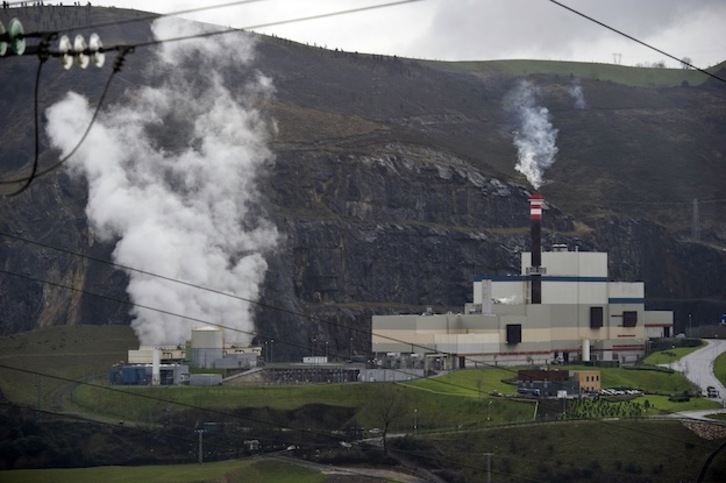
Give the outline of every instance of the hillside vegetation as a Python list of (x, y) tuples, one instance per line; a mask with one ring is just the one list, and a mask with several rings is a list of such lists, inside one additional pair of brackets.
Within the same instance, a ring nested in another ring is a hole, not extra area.
[[(518, 76), (523, 77), (538, 75), (560, 76), (581, 79), (610, 82), (635, 87), (669, 87), (696, 86), (708, 81), (709, 77), (701, 72), (691, 69), (675, 69), (644, 67), (636, 67), (611, 64), (544, 60), (492, 60), (490, 61), (448, 62), (439, 61), (433, 62), (426, 62), (426, 65), (443, 70), (456, 70), (474, 73), (483, 77), (498, 76)], [(717, 73), (726, 68), (726, 62), (707, 69), (710, 73)]]
[[(0, 338), (0, 347), (5, 348), (2, 364), (41, 373), (45, 385), (57, 384), (47, 399), (29, 397), (38, 391), (37, 379), (22, 371), (0, 380), (0, 388), (10, 400), (4, 403), (0, 440), (5, 468), (32, 466), (42, 461), (47, 466), (71, 466), (95, 464), (187, 462), (195, 460), (196, 436), (192, 429), (205, 424), (209, 460), (250, 454), (241, 447), (242, 440), (259, 439), (265, 451), (281, 450), (291, 445), (300, 447), (298, 455), (325, 463), (345, 464), (379, 458), (365, 449), (345, 450), (340, 441), (353, 441), (384, 425), (380, 402), (390, 399), (398, 409), (390, 417), (390, 431), (416, 435), (413, 441), (391, 442), (408, 458), (429, 454), (427, 465), (444, 474), (460, 474), (464, 481), (478, 481), (482, 465), (451, 453), (451, 443), (465, 434), (469, 443), (501, 455), (494, 468), (503, 475), (526, 476), (544, 468), (553, 481), (565, 474), (589, 475), (599, 468), (607, 476), (630, 474), (640, 477), (670, 474), (688, 476), (688, 470), (674, 470), (680, 460), (664, 460), (658, 451), (675, 451), (673, 445), (685, 445), (684, 458), (717, 443), (698, 440), (681, 431), (679, 423), (643, 422), (640, 418), (689, 409), (718, 407), (713, 401), (699, 397), (683, 403), (671, 403), (666, 396), (647, 396), (627, 401), (601, 399), (587, 406), (574, 402), (535, 405), (534, 401), (489, 396), (492, 392), (511, 396), (516, 388), (504, 381), (516, 375), (516, 369), (506, 368), (455, 371), (440, 377), (401, 384), (354, 384), (272, 385), (256, 387), (137, 387), (107, 386), (103, 376), (129, 344), (129, 333), (118, 327), (67, 327), (46, 329)], [(603, 386), (628, 386), (650, 391), (680, 392), (689, 388), (681, 374), (617, 369), (602, 369)], [(111, 468), (77, 472), (7, 472), (8, 478), (30, 478), (85, 481), (102, 476), (112, 482), (117, 470)], [(276, 481), (277, 471), (318, 481), (315, 471), (304, 476), (295, 470), (243, 464), (229, 475), (260, 474), (256, 481)], [(628, 456), (644, 443), (631, 436), (633, 423), (655, 436), (662, 431), (675, 436), (662, 440), (657, 435), (649, 444), (655, 451), (651, 458), (635, 460)], [(629, 423), (593, 422), (586, 432), (581, 425), (531, 426), (538, 419), (553, 421), (571, 418), (632, 418)], [(621, 437), (620, 452), (595, 455), (593, 447), (579, 439), (604, 430), (599, 444)], [(147, 481), (184, 481), (172, 476), (177, 469), (135, 469)], [(522, 430), (548, 443), (534, 451), (519, 439)], [(194, 473), (196, 480), (213, 479), (213, 472), (233, 466), (213, 466), (208, 473)], [(514, 463), (520, 454), (529, 454), (534, 464), (522, 466)], [(52, 368), (48, 364), (47, 350), (58, 353)], [(485, 443), (496, 429), (497, 443), (491, 447)], [(79, 374), (80, 383), (67, 382), (71, 375)], [(72, 355), (92, 357), (81, 364)], [(569, 441), (565, 454), (557, 441)], [(22, 402), (29, 410), (13, 407)], [(326, 450), (313, 452), (310, 445)], [(62, 380), (50, 375), (66, 374)]]

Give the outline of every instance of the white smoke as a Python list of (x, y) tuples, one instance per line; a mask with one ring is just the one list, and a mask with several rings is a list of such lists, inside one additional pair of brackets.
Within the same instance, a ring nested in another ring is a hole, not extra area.
[(569, 93), (573, 100), (576, 109), (586, 109), (587, 105), (585, 98), (583, 89), (579, 81), (579, 79), (575, 78), (569, 90)]
[(514, 132), (514, 143), (518, 151), (518, 160), (515, 169), (525, 175), (532, 186), (538, 190), (542, 184), (544, 171), (555, 162), (555, 157), (558, 151), (556, 144), (556, 138), (558, 130), (554, 128), (550, 120), (549, 112), (547, 108), (537, 105), (537, 89), (531, 82), (523, 80), (511, 91), (507, 95), (505, 99), (505, 107), (517, 116), (519, 123), (519, 130)]
[[(254, 48), (246, 34), (234, 34), (164, 44), (155, 52), (154, 85), (127, 92), (123, 103), (109, 109), (100, 116), (80, 150), (67, 162), (71, 171), (88, 179), (89, 197), (86, 212), (95, 236), (105, 241), (117, 241), (113, 254), (115, 263), (229, 293), (255, 301), (268, 266), (263, 255), (276, 245), (277, 230), (257, 214), (255, 180), (260, 169), (273, 158), (265, 143), (271, 129), (253, 106), (272, 92), (270, 80), (256, 73), (245, 85), (237, 85), (233, 91), (223, 84), (223, 71), (235, 70), (238, 76), (249, 72)], [(128, 291), (133, 303), (246, 331), (254, 331), (251, 303), (130, 271)], [(65, 154), (70, 151), (92, 116), (92, 109), (82, 96), (73, 93), (47, 110), (48, 133), (53, 144)], [(143, 345), (178, 344), (188, 339), (194, 323), (182, 318), (136, 307), (131, 310), (134, 329)], [(158, 39), (186, 36), (200, 31), (193, 23), (166, 18), (155, 22), (152, 29)], [(248, 342), (251, 336), (234, 331), (225, 331), (229, 341)]]

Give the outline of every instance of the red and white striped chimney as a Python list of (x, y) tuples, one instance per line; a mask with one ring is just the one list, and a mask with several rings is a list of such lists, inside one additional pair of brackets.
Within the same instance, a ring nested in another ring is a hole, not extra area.
[(535, 193), (529, 197), (530, 209), (531, 231), (531, 267), (529, 271), (531, 284), (531, 304), (541, 304), (541, 234), (542, 208), (544, 200), (541, 194)]

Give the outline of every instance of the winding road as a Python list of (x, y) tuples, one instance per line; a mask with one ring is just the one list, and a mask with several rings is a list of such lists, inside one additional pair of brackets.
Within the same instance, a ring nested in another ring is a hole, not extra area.
[[(704, 340), (705, 346), (685, 356), (677, 361), (662, 365), (680, 372), (690, 381), (697, 385), (704, 394), (707, 386), (712, 386), (719, 391), (719, 402), (726, 408), (726, 388), (716, 377), (713, 372), (713, 368), (715, 360), (721, 353), (726, 352), (726, 340)], [(722, 413), (726, 412), (725, 408), (720, 410), (702, 411), (690, 411), (676, 414), (682, 416), (697, 419), (705, 419), (707, 414)]]

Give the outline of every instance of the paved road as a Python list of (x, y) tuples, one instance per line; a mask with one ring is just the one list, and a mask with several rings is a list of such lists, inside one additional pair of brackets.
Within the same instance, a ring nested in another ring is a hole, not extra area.
[(330, 465), (319, 464), (296, 458), (290, 456), (276, 455), (275, 456), (267, 455), (258, 457), (258, 459), (275, 459), (302, 466), (322, 472), (324, 474), (356, 475), (371, 478), (375, 478), (387, 481), (402, 483), (426, 483), (428, 481), (412, 475), (395, 471), (389, 470), (369, 468), (360, 468), (338, 467)]
[(720, 401), (726, 408), (726, 387), (717, 379), (713, 373), (713, 364), (718, 355), (726, 351), (726, 340), (705, 340), (707, 345), (700, 349), (689, 354), (677, 361), (667, 364), (662, 365), (681, 372), (684, 376), (699, 387), (703, 393), (708, 386), (713, 386), (719, 391), (720, 397)]

